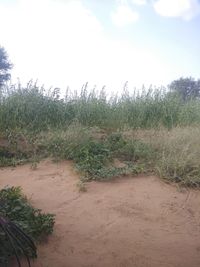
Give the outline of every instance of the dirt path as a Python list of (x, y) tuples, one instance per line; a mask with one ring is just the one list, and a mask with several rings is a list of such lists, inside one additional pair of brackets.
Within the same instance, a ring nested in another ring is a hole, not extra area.
[(13, 185), (22, 186), (24, 192), (35, 206), (52, 213), (56, 213), (56, 222), (54, 234), (49, 239), (48, 244), (39, 246), (39, 258), (34, 262), (33, 267), (200, 267), (200, 191), (177, 190), (174, 186), (168, 185), (155, 177), (122, 178), (113, 182), (101, 183), (92, 182), (87, 185), (88, 190), (84, 193), (79, 193), (76, 186), (78, 177), (69, 161), (56, 164), (47, 160), (42, 162), (35, 171), (30, 169), (30, 165), (22, 166), (13, 169), (7, 168), (0, 170), (0, 188), (6, 185)]

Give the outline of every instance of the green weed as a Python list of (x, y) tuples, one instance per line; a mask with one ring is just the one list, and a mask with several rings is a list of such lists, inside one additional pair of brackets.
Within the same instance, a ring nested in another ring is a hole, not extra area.
[[(52, 233), (54, 224), (54, 215), (50, 214), (45, 214), (41, 212), (41, 210), (33, 208), (28, 202), (26, 197), (22, 193), (20, 187), (11, 187), (0, 190), (0, 214), (1, 218), (6, 218), (12, 223), (16, 224), (27, 236), (27, 237), (31, 237), (35, 240), (39, 240), (44, 237)], [(10, 239), (5, 234), (5, 229), (1, 227), (0, 232), (0, 242), (3, 246), (0, 247), (0, 264), (7, 264), (16, 254), (16, 253), (20, 256), (25, 254), (30, 257), (34, 257), (37, 255), (30, 253), (30, 247), (28, 246), (29, 242), (21, 244), (20, 241), (19, 231), (15, 232), (14, 237), (12, 232), (11, 234), (11, 228), (8, 229), (10, 235), (13, 240), (11, 247)], [(15, 245), (15, 252), (13, 249), (13, 245)], [(16, 236), (17, 232), (19, 234)], [(23, 252), (22, 249), (22, 245), (23, 247)], [(24, 246), (27, 245), (27, 247)]]

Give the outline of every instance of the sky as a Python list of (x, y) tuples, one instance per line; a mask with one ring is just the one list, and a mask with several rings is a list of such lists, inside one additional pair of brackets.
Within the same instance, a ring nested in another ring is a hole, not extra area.
[(71, 90), (79, 90), (85, 82), (89, 82), (89, 86), (100, 88), (106, 85), (107, 90), (120, 91), (127, 80), (129, 88), (153, 85), (158, 86), (167, 85), (172, 81), (181, 77), (190, 77), (199, 78), (200, 62), (199, 58), (200, 50), (200, 0), (194, 0), (0, 0), (0, 45), (5, 48), (13, 65), (12, 79), (14, 83), (19, 79), (22, 83), (26, 83), (31, 79), (47, 87), (58, 87), (64, 90), (69, 86)]

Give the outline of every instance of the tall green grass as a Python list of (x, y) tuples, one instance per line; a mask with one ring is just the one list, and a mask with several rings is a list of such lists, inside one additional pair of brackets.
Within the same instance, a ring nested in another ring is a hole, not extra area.
[[(78, 94), (67, 92), (65, 96), (61, 96), (58, 89), (48, 90), (39, 87), (35, 84), (30, 83), (24, 88), (20, 85), (8, 88), (0, 93), (0, 166), (19, 164), (31, 160), (36, 166), (39, 158), (51, 156), (55, 159), (69, 159), (74, 161), (78, 169), (87, 180), (98, 179), (105, 179), (130, 173), (135, 174), (142, 172), (153, 172), (169, 180), (192, 186), (200, 186), (200, 138), (200, 99), (192, 99), (184, 101), (177, 95), (161, 89), (151, 89), (131, 92), (124, 91), (120, 96), (107, 97), (105, 91), (87, 91), (87, 83)], [(122, 167), (114, 166), (115, 158), (123, 163)]]
[(3, 132), (10, 130), (25, 129), (29, 131), (34, 131), (38, 132), (51, 129), (60, 128), (65, 129), (74, 121), (78, 122), (85, 126), (93, 127), (95, 126), (108, 129), (141, 128), (155, 128), (163, 126), (169, 129), (179, 125), (191, 125), (200, 123), (200, 101), (191, 99), (187, 102), (183, 102), (178, 96), (166, 92), (162, 89), (151, 89), (129, 93), (125, 91), (118, 98), (117, 96), (107, 97), (103, 90), (99, 92), (94, 90), (89, 92), (86, 85), (80, 93), (73, 93), (67, 92), (65, 96), (61, 97), (58, 88), (51, 91), (40, 88), (35, 84), (30, 83), (25, 87), (19, 86), (10, 88), (1, 95), (0, 104), (0, 130)]

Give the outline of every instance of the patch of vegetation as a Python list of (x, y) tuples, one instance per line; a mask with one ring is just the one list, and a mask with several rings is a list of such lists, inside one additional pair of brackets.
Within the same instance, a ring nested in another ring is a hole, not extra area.
[(153, 156), (154, 151), (150, 144), (144, 142), (134, 137), (130, 138), (125, 138), (127, 137), (123, 136), (123, 132), (114, 132), (107, 136), (106, 142), (108, 147), (112, 153), (113, 158), (114, 157), (119, 158), (125, 161), (135, 161), (133, 162), (140, 160), (140, 161), (144, 159), (145, 160)]
[(109, 161), (110, 156), (110, 152), (109, 150), (103, 142), (99, 142), (97, 141), (91, 140), (78, 149), (74, 154), (74, 159), (77, 165), (77, 167), (80, 171), (85, 173), (88, 176), (93, 176), (97, 174), (99, 170), (101, 170)]
[(15, 153), (11, 152), (6, 148), (0, 147), (0, 167), (11, 166), (15, 166), (19, 164), (27, 162), (27, 155), (25, 153), (19, 152)]
[(123, 137), (122, 133), (120, 132), (114, 132), (108, 135), (106, 140), (107, 142), (108, 148), (109, 146), (110, 151), (114, 152), (118, 151), (118, 150), (123, 148), (127, 143), (127, 142)]
[(20, 131), (25, 130), (38, 133), (51, 130), (60, 129), (64, 130), (75, 121), (87, 127), (99, 127), (99, 128), (116, 130), (126, 127), (137, 129), (157, 128), (161, 126), (170, 129), (178, 125), (193, 125), (200, 122), (200, 110), (199, 99), (195, 98), (188, 98), (186, 102), (180, 95), (172, 92), (168, 92), (160, 88), (152, 89), (152, 88), (135, 91), (131, 94), (126, 91), (123, 92), (121, 96), (113, 96), (108, 98), (103, 90), (99, 92), (92, 90), (88, 90), (87, 83), (79, 94), (67, 91), (65, 96), (61, 98), (59, 89), (49, 90), (38, 87), (36, 84), (29, 82), (25, 88), (19, 85), (6, 88), (5, 92), (1, 91), (0, 108), (0, 128), (1, 132), (12, 131)]
[(169, 180), (173, 182), (179, 183), (183, 185), (195, 187), (200, 187), (200, 142), (199, 138), (200, 134), (200, 127), (190, 127), (184, 128), (180, 127), (176, 127), (169, 131), (167, 131), (164, 129), (153, 131), (149, 131), (143, 139), (153, 147), (155, 151), (153, 158), (153, 169), (159, 176)]
[[(184, 128), (176, 127), (169, 131), (164, 129), (153, 131), (142, 131), (142, 136), (137, 136), (125, 138), (121, 132), (112, 133), (102, 140), (101, 143), (106, 148), (108, 153), (104, 159), (104, 162), (101, 161), (102, 157), (100, 150), (98, 153), (100, 157), (93, 156), (92, 150), (87, 150), (86, 155), (81, 155), (82, 157), (76, 159), (77, 164), (81, 161), (82, 170), (86, 171), (85, 180), (107, 180), (112, 178), (129, 174), (149, 173), (153, 172), (164, 178), (177, 183), (188, 186), (196, 187), (200, 187), (200, 144), (199, 140), (200, 132), (200, 127)], [(112, 162), (113, 158), (117, 158), (125, 164), (125, 166), (121, 167), (112, 166)], [(98, 165), (95, 159), (98, 159)], [(90, 164), (91, 162), (95, 163), (94, 165)], [(82, 159), (88, 159), (85, 161)]]
[[(64, 159), (69, 159), (74, 161), (77, 169), (83, 174), (85, 180), (95, 180), (108, 179), (114, 176), (124, 175), (126, 173), (131, 173), (131, 169), (128, 167), (120, 169), (120, 168), (112, 166), (113, 158), (122, 158), (127, 161), (126, 159), (134, 161), (134, 166), (139, 166), (139, 163), (136, 164), (136, 157), (134, 158), (132, 153), (132, 157), (125, 156), (129, 146), (129, 141), (124, 139), (121, 133), (112, 133), (107, 136), (104, 134), (103, 138), (96, 138), (95, 135), (94, 130), (82, 127), (82, 126), (73, 124), (65, 131), (61, 131), (51, 132), (42, 137), (40, 134), (39, 141), (40, 139), (39, 145), (46, 154), (52, 156), (55, 160)], [(135, 156), (137, 152), (137, 161), (140, 157), (139, 152), (133, 151)], [(138, 172), (140, 168), (137, 168)]]
[[(51, 156), (56, 159), (69, 159), (74, 161), (78, 170), (84, 175), (84, 180), (98, 180), (107, 179), (118, 176), (127, 174), (132, 172), (131, 167), (133, 170), (135, 167), (139, 173), (139, 164), (135, 162), (142, 158), (146, 153), (144, 148), (143, 154), (140, 150), (138, 143), (136, 141), (135, 150), (128, 151), (130, 142), (124, 139), (121, 133), (112, 133), (102, 139), (95, 138), (94, 133), (88, 129), (81, 128), (80, 126), (76, 127), (73, 126), (68, 128), (65, 132), (61, 132), (57, 131), (53, 135), (51, 131), (50, 137), (47, 135), (45, 139), (40, 143), (43, 143), (43, 150), (46, 149)], [(113, 158), (120, 158), (124, 160), (134, 162), (134, 168), (132, 166), (130, 167), (120, 168), (112, 166)], [(141, 142), (140, 144), (141, 148), (143, 148)], [(145, 148), (148, 146), (144, 144)]]
[(135, 175), (137, 175), (141, 173), (145, 173), (145, 166), (142, 164), (138, 164), (128, 163), (123, 167), (117, 167), (113, 166), (109, 167), (102, 167), (101, 169), (97, 170), (95, 174), (92, 176), (87, 177), (87, 176), (83, 178), (84, 181), (93, 180), (103, 181), (110, 180), (116, 178), (120, 176)]
[[(0, 241), (1, 245), (0, 252), (1, 258), (0, 256), (0, 261), (1, 265), (8, 266), (9, 259), (12, 255), (9, 254), (10, 250), (12, 250), (15, 257), (17, 261), (19, 267), (21, 267), (20, 258), (21, 255), (24, 255), (26, 257), (27, 261), (29, 267), (31, 266), (30, 261), (30, 257), (34, 258), (37, 257), (37, 249), (35, 245), (33, 240), (18, 226), (7, 218), (0, 216), (0, 230), (1, 228)], [(19, 252), (20, 250), (20, 254), (19, 256)]]
[[(0, 217), (4, 223), (4, 227), (1, 226), (0, 229), (0, 264), (6, 265), (17, 253), (18, 257), (19, 257), (24, 255), (28, 257), (36, 257), (35, 250), (31, 249), (30, 244), (34, 244), (29, 240), (40, 240), (46, 236), (52, 233), (54, 224), (54, 215), (50, 214), (45, 214), (41, 212), (41, 210), (34, 208), (29, 204), (27, 199), (22, 193), (21, 189), (18, 187), (11, 187), (0, 190)], [(7, 225), (9, 235), (6, 235), (4, 228)], [(28, 242), (21, 243), (24, 239)], [(24, 234), (20, 234), (20, 229)], [(16, 230), (15, 225), (19, 230)]]
[(74, 159), (77, 150), (78, 152), (80, 148), (81, 147), (90, 140), (91, 136), (91, 134), (87, 128), (82, 126), (78, 123), (74, 122), (76, 123), (71, 124), (65, 131), (63, 130), (57, 130), (53, 131), (53, 130), (46, 132), (42, 132), (39, 134), (37, 136), (35, 144), (38, 148), (39, 152), (39, 154), (43, 153), (45, 157), (46, 156), (50, 156), (57, 160), (62, 159)]
[[(20, 86), (9, 88), (2, 92), (0, 102), (0, 127), (1, 133), (8, 141), (7, 151), (0, 153), (0, 166), (14, 165), (28, 161), (33, 161), (32, 168), (36, 168), (38, 160), (43, 157), (51, 157), (56, 160), (64, 159), (73, 160), (80, 171), (89, 179), (98, 179), (120, 175), (122, 171), (111, 164), (114, 157), (124, 161), (131, 161), (134, 166), (142, 166), (143, 171), (153, 171), (162, 177), (188, 185), (199, 186), (199, 154), (200, 148), (197, 130), (200, 124), (200, 107), (199, 94), (195, 95), (187, 90), (185, 92), (190, 94), (186, 97), (177, 92), (183, 89), (182, 82), (187, 85), (194, 84), (198, 85), (200, 81), (194, 81), (190, 79), (183, 80), (173, 85), (171, 91), (167, 91), (158, 88), (153, 90), (152, 88), (136, 91), (131, 94), (125, 90), (120, 97), (114, 96), (108, 98), (103, 90), (100, 92), (88, 90), (88, 85), (84, 85), (80, 94), (67, 92), (65, 97), (61, 97), (58, 89), (48, 91), (43, 88), (39, 88), (36, 84), (30, 83), (25, 87)], [(140, 132), (140, 136), (126, 137), (126, 131)], [(184, 137), (185, 129), (189, 130), (189, 135)], [(175, 85), (181, 85), (178, 90)], [(184, 139), (183, 143), (180, 138)]]

